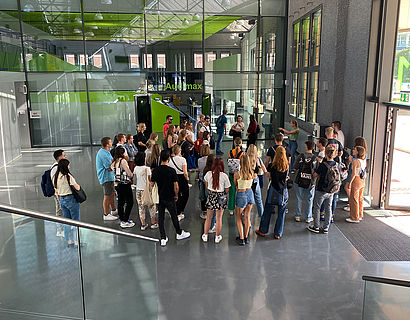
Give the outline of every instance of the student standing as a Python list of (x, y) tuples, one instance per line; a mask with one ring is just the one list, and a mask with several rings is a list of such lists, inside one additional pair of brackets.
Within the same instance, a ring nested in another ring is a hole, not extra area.
[(288, 202), (288, 195), (287, 182), (289, 170), (289, 165), (285, 148), (281, 146), (276, 148), (276, 152), (272, 164), (267, 171), (270, 173), (270, 186), (269, 186), (265, 203), (265, 209), (258, 229), (254, 232), (263, 238), (268, 232), (272, 213), (274, 213), (274, 206), (278, 205), (278, 215), (275, 223), (274, 232), (274, 238), (279, 239), (282, 237), (284, 225), (284, 219)]
[(103, 202), (103, 211), (104, 209), (103, 218), (104, 221), (112, 221), (118, 219), (117, 214), (118, 212), (115, 207), (114, 196), (114, 174), (111, 166), (113, 158), (109, 150), (112, 148), (112, 140), (108, 137), (103, 137), (101, 140), (101, 148), (98, 152), (96, 158), (96, 164), (97, 176), (99, 181), (103, 188), (104, 199)]
[(332, 145), (328, 145), (325, 150), (325, 154), (326, 158), (321, 162), (315, 172), (315, 178), (319, 179), (315, 193), (313, 209), (313, 214), (314, 224), (307, 227), (307, 229), (314, 233), (320, 233), (320, 212), (322, 204), (324, 204), (324, 222), (322, 230), (324, 234), (328, 233), (331, 222), (332, 209), (331, 208), (334, 194), (338, 192), (341, 184), (341, 180), (339, 166), (334, 160), (337, 151)]
[(226, 115), (228, 111), (225, 109), (224, 108), (222, 115), (220, 115), (216, 121), (217, 133), (218, 135), (216, 147), (216, 153), (217, 155), (221, 155), (225, 154), (221, 151), (221, 147), (224, 134), (226, 135), (227, 122), (227, 118)]
[(233, 148), (235, 148), (235, 139), (238, 138), (242, 138), (242, 131), (246, 130), (243, 122), (243, 117), (239, 115), (238, 115), (236, 119), (236, 122), (232, 125), (231, 130), (232, 134), (233, 132), (232, 138), (233, 136)]
[(137, 133), (135, 141), (138, 149), (138, 151), (143, 152), (146, 150), (146, 145), (148, 138), (145, 134), (146, 128), (146, 127), (145, 123), (139, 123), (138, 126), (138, 133)]
[[(200, 158), (198, 159), (199, 177), (199, 198), (201, 206), (201, 211), (203, 212), (199, 215), (202, 219), (206, 219), (206, 199), (207, 199), (205, 187), (204, 176), (204, 170), (206, 166), (207, 162), (207, 160), (211, 154), (210, 149), (208, 145), (204, 145), (201, 147), (200, 154)], [(212, 161), (214, 160), (215, 156), (213, 156)], [(212, 168), (210, 167), (208, 171)]]
[(169, 211), (173, 225), (177, 234), (175, 239), (180, 240), (190, 237), (190, 233), (181, 229), (178, 220), (176, 206), (176, 202), (178, 199), (179, 190), (178, 185), (178, 178), (175, 170), (168, 165), (170, 154), (168, 150), (163, 150), (160, 156), (161, 164), (153, 172), (151, 178), (152, 184), (156, 182), (158, 186), (159, 199), (158, 212), (159, 212), (158, 219), (159, 228), (160, 232), (161, 246), (166, 246), (168, 239), (166, 235), (164, 223), (165, 213), (165, 208)]
[(260, 178), (261, 176), (263, 181), (263, 176), (266, 171), (266, 169), (263, 163), (259, 157), (258, 158), (258, 153), (257, 149), (255, 145), (252, 144), (248, 146), (247, 155), (249, 158), (250, 164), (252, 169), (257, 176), (254, 180), (252, 187), (259, 217), (262, 217), (263, 213), (263, 206), (261, 190), (260, 183)]
[(341, 122), (339, 121), (334, 121), (332, 122), (332, 126), (333, 128), (335, 133), (337, 133), (337, 139), (341, 144), (344, 148), (345, 144), (345, 139), (343, 131), (341, 129)]
[(207, 215), (204, 227), (204, 232), (201, 239), (206, 243), (208, 240), (208, 235), (211, 225), (211, 221), (215, 211), (216, 213), (216, 230), (215, 243), (219, 243), (222, 239), (221, 231), (222, 225), (222, 217), (227, 205), (227, 195), (230, 185), (229, 177), (224, 172), (224, 164), (222, 159), (218, 158), (213, 163), (211, 171), (207, 172), (204, 178), (206, 188), (208, 191), (208, 195), (206, 203)]
[(187, 202), (189, 198), (189, 187), (188, 183), (189, 179), (187, 168), (187, 163), (185, 158), (181, 154), (181, 146), (177, 145), (173, 147), (173, 155), (167, 165), (175, 170), (178, 178), (178, 184), (179, 190), (178, 199), (176, 203), (177, 209), (178, 219), (179, 221), (185, 218), (184, 212)]
[[(54, 150), (53, 156), (55, 160), (53, 164), (50, 168), (50, 177), (53, 181), (53, 177), (57, 171), (59, 161), (67, 158), (65, 154), (64, 150), (60, 149), (55, 151)], [(57, 193), (54, 194), (56, 216), (62, 217), (62, 211), (59, 197)], [(63, 229), (63, 225), (57, 222), (56, 227), (57, 227), (56, 234), (57, 237), (63, 237), (64, 235)]]
[(299, 133), (299, 130), (297, 121), (293, 120), (289, 122), (292, 129), (289, 131), (283, 128), (278, 129), (288, 134), (289, 140), (289, 147), (291, 155), (291, 160), (290, 169), (292, 171), (295, 160), (295, 156), (298, 146), (297, 141)]
[(295, 178), (296, 185), (295, 189), (296, 193), (296, 202), (295, 221), (300, 223), (301, 219), (302, 207), (306, 197), (305, 208), (305, 220), (307, 224), (313, 222), (312, 213), (312, 209), (315, 192), (315, 182), (314, 173), (318, 163), (317, 158), (313, 153), (314, 142), (309, 140), (305, 142), (306, 148), (305, 153), (299, 155), (296, 160), (294, 168), (296, 172), (296, 180)]
[(363, 193), (365, 184), (366, 170), (366, 151), (364, 147), (360, 146), (356, 146), (353, 150), (353, 155), (355, 158), (352, 163), (352, 175), (350, 185), (350, 194), (349, 198), (350, 212), (350, 217), (345, 220), (351, 223), (356, 223), (360, 222), (363, 218)]
[[(254, 180), (257, 176), (252, 169), (250, 163), (248, 156), (245, 153), (240, 160), (240, 170), (234, 174), (234, 182), (237, 190), (236, 197), (236, 221), (239, 234), (237, 238), (238, 244), (242, 246), (248, 243), (248, 239), (250, 223), (250, 214), (253, 204), (255, 204), (254, 195), (252, 189), (252, 185)], [(244, 223), (242, 223), (242, 215), (244, 218)]]
[[(80, 187), (77, 183), (75, 179), (70, 172), (70, 162), (66, 159), (61, 159), (58, 163), (57, 169), (54, 175), (52, 180), (56, 193), (59, 197), (60, 202), (63, 215), (66, 218), (75, 220), (80, 221), (80, 205), (77, 201), (72, 193), (71, 186), (73, 186), (76, 190), (80, 190)], [(78, 245), (77, 237), (76, 228), (69, 225), (64, 225), (64, 236), (69, 246), (73, 245)]]
[(258, 124), (256, 120), (255, 119), (254, 115), (250, 115), (250, 120), (249, 125), (247, 131), (248, 140), (247, 143), (247, 147), (248, 149), (250, 145), (256, 145), (257, 136), (257, 132)]
[[(134, 183), (136, 188), (136, 198), (138, 205), (139, 216), (141, 224), (140, 230), (145, 231), (148, 227), (148, 222), (146, 211), (146, 207), (143, 203), (142, 199), (143, 195), (143, 191), (147, 188), (147, 182), (149, 182), (151, 175), (151, 171), (149, 167), (145, 165), (145, 159), (146, 155), (145, 152), (138, 152), (135, 158), (135, 167), (133, 172), (135, 179)], [(151, 220), (151, 229), (159, 228), (155, 218), (156, 210), (155, 204), (150, 204), (152, 205), (147, 206), (148, 208)]]
[[(284, 136), (283, 134), (279, 133), (277, 133), (274, 138), (274, 141), (275, 145), (270, 147), (267, 152), (266, 158), (265, 161), (265, 166), (268, 170), (270, 165), (270, 164), (273, 160), (275, 156), (277, 147), (279, 146), (283, 146)], [(286, 156), (288, 160), (289, 164), (291, 160), (291, 155), (290, 150), (286, 147), (284, 147), (286, 152)]]
[(117, 147), (115, 150), (114, 159), (113, 158), (112, 168), (114, 172), (115, 180), (115, 190), (117, 191), (118, 199), (118, 212), (120, 220), (121, 220), (120, 225), (121, 228), (131, 228), (136, 224), (131, 220), (129, 219), (133, 205), (133, 194), (131, 184), (133, 175), (124, 156), (125, 152), (125, 149), (121, 147)]
[(127, 161), (129, 161), (129, 157), (126, 148), (125, 150), (126, 139), (126, 135), (121, 133), (117, 135), (118, 142), (117, 143), (113, 149), (114, 150), (111, 150), (113, 156), (114, 156), (116, 148), (119, 147), (117, 148), (121, 147), (124, 148), (125, 152), (124, 155), (124, 159)]
[(197, 139), (202, 139), (202, 134), (201, 130), (203, 126), (205, 120), (205, 116), (206, 115), (202, 114), (199, 116), (199, 120), (196, 127), (197, 131)]
[(319, 162), (323, 162), (322, 161), (325, 157), (325, 149), (327, 145), (328, 142), (326, 138), (322, 137), (321, 137), (317, 140), (316, 145), (319, 151), (317, 158)]
[(165, 138), (170, 125), (172, 124), (173, 118), (171, 115), (167, 115), (166, 120), (166, 121), (163, 126), (163, 138)]
[(175, 137), (175, 127), (174, 125), (170, 125), (168, 128), (168, 130), (166, 133), (165, 139), (163, 141), (163, 150), (167, 149), (171, 154), (172, 151), (172, 147), (177, 144), (177, 140)]
[(129, 157), (129, 159), (128, 164), (131, 171), (133, 171), (134, 167), (134, 158), (137, 153), (138, 153), (138, 149), (135, 145), (134, 142), (134, 138), (131, 134), (127, 134), (126, 138), (126, 142), (124, 146), (126, 150)]
[[(240, 159), (244, 153), (243, 154), (242, 147), (242, 139), (238, 137), (236, 137), (234, 141), (235, 147), (234, 149), (229, 152), (228, 159), (229, 177), (231, 185), (229, 192), (229, 196), (228, 209), (230, 211), (230, 215), (234, 215), (235, 205), (235, 200), (236, 190), (234, 180), (234, 173), (239, 170), (239, 163)], [(234, 159), (234, 161), (230, 161), (229, 159)]]

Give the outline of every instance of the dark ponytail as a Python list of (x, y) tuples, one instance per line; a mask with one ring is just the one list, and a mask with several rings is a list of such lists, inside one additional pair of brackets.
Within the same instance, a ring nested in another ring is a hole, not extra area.
[(70, 174), (69, 168), (68, 168), (70, 163), (69, 160), (65, 159), (61, 159), (58, 163), (57, 170), (54, 176), (54, 187), (57, 188), (57, 183), (58, 177), (60, 173), (65, 176), (69, 176), (67, 175)]

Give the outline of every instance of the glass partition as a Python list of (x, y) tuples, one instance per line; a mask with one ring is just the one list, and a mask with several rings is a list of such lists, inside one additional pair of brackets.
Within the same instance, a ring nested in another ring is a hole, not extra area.
[(72, 226), (61, 221), (66, 237), (72, 236), (78, 243), (69, 245), (64, 237), (55, 236), (59, 223), (45, 220), (44, 218), (21, 215), (0, 211), (0, 247), (2, 251), (0, 255), (0, 281), (1, 285), (0, 296), (0, 319), (20, 320), (33, 319), (158, 319), (158, 305), (156, 251), (156, 242), (122, 234), (90, 229), (84, 226)]

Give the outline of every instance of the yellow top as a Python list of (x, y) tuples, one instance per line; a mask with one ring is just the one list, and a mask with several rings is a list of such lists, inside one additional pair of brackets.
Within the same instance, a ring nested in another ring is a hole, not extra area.
[(240, 177), (237, 181), (238, 185), (238, 189), (248, 189), (252, 187), (253, 179), (248, 180), (244, 180)]
[[(57, 181), (57, 188), (55, 188), (56, 191), (59, 196), (64, 196), (72, 194), (71, 188), (70, 187), (68, 183), (68, 180), (66, 176), (60, 173), (59, 173)], [(73, 176), (70, 173), (70, 184), (72, 185), (77, 184)], [(55, 177), (53, 175), (52, 180), (54, 186), (54, 179)]]

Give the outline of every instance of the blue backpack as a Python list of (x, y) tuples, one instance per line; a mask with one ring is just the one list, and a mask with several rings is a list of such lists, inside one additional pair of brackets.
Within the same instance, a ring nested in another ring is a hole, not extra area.
[(54, 164), (50, 169), (46, 170), (42, 176), (41, 184), (41, 188), (44, 196), (46, 197), (50, 197), (54, 196), (55, 192), (54, 186), (53, 186), (51, 178), (51, 170), (58, 164)]

